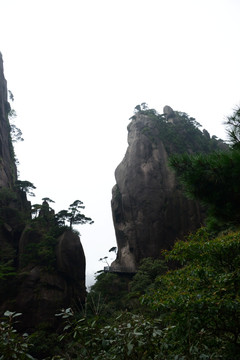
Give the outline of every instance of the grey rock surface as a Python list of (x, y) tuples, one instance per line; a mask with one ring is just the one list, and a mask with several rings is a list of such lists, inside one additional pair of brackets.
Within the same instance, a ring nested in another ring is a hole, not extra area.
[(0, 54), (0, 161), (0, 187), (6, 186), (7, 187), (11, 187), (16, 179), (17, 175), (17, 171), (16, 169), (12, 146), (9, 134), (9, 127), (8, 114), (11, 109), (10, 105), (8, 101), (8, 97), (7, 82), (4, 76), (3, 61), (1, 53)]
[(150, 115), (137, 114), (128, 126), (128, 147), (124, 158), (115, 171), (116, 184), (112, 191), (112, 212), (118, 248), (117, 259), (111, 264), (112, 268), (120, 270), (126, 267), (130, 271), (136, 270), (141, 260), (146, 257), (160, 258), (162, 249), (170, 249), (177, 238), (182, 238), (202, 224), (203, 220), (203, 212), (198, 204), (194, 201), (187, 199), (177, 181), (174, 172), (168, 167), (168, 155), (163, 141), (156, 136), (158, 129), (155, 122)]

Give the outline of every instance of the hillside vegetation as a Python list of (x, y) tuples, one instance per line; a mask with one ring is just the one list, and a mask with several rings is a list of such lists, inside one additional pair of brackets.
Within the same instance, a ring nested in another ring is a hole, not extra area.
[[(0, 326), (0, 359), (25, 359), (29, 358), (55, 360), (79, 359), (98, 360), (116, 359), (121, 360), (159, 360), (216, 359), (235, 360), (240, 359), (240, 198), (240, 111), (238, 108), (226, 124), (229, 135), (230, 145), (229, 149), (208, 154), (186, 154), (174, 155), (170, 160), (170, 164), (178, 176), (189, 196), (202, 202), (208, 211), (208, 220), (206, 226), (191, 234), (183, 241), (177, 241), (171, 251), (164, 251), (162, 260), (148, 258), (144, 259), (136, 275), (132, 278), (109, 273), (99, 273), (95, 283), (88, 295), (84, 308), (63, 309), (55, 316), (60, 319), (57, 333), (48, 333), (42, 328), (27, 337), (14, 332), (12, 324), (16, 318), (21, 322), (19, 314), (7, 312)], [(198, 126), (185, 114), (187, 125), (200, 136)], [(144, 113), (151, 114), (150, 109), (139, 109)], [(153, 115), (162, 118), (151, 110)]]

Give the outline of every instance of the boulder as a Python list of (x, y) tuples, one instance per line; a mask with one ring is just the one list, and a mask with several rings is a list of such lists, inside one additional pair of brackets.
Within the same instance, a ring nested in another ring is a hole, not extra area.
[[(58, 239), (55, 251), (56, 257), (56, 268), (51, 270), (45, 265), (40, 264), (35, 266), (30, 260), (29, 264), (24, 264), (18, 274), (19, 289), (17, 295), (14, 310), (22, 313), (20, 327), (31, 332), (37, 327), (42, 326), (47, 326), (51, 327), (55, 326), (56, 320), (55, 314), (63, 308), (76, 307), (80, 308), (84, 304), (86, 292), (85, 285), (85, 257), (79, 236), (70, 230), (64, 232)], [(20, 256), (27, 253), (26, 249), (28, 245), (34, 246), (41, 241), (42, 234), (36, 230), (30, 230), (28, 227), (22, 235), (20, 243)]]
[(175, 118), (175, 114), (173, 110), (170, 106), (166, 105), (165, 107), (164, 105), (163, 111), (164, 115), (165, 115), (167, 120), (170, 121), (174, 119)]

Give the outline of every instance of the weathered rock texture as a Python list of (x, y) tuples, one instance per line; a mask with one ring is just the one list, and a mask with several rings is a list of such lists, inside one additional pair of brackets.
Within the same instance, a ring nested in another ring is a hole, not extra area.
[[(21, 319), (25, 329), (31, 330), (41, 323), (52, 327), (56, 322), (55, 313), (62, 308), (74, 307), (81, 307), (85, 300), (86, 291), (85, 288), (85, 255), (78, 235), (69, 230), (63, 233), (56, 241), (55, 253), (56, 255), (56, 267), (49, 269), (48, 264), (41, 263), (38, 265), (30, 262), (26, 265), (19, 266), (19, 281), (20, 285), (16, 297), (16, 304), (17, 310), (23, 314)], [(26, 255), (28, 246), (32, 246), (41, 242), (39, 241), (44, 241), (43, 236), (40, 231), (34, 231), (27, 228), (22, 235), (20, 242), (20, 257)]]
[(8, 99), (7, 83), (5, 77), (4, 78), (3, 65), (2, 55), (0, 52), (0, 187), (6, 186), (7, 187), (11, 187), (16, 179), (17, 173), (14, 158), (13, 147), (11, 142), (9, 124), (8, 118), (8, 114), (11, 109)]
[(118, 248), (117, 258), (111, 265), (115, 270), (130, 271), (135, 271), (143, 258), (147, 257), (160, 258), (162, 249), (170, 249), (177, 238), (183, 237), (203, 224), (204, 214), (198, 203), (186, 198), (173, 172), (168, 165), (169, 154), (176, 152), (208, 151), (217, 144), (208, 144), (205, 136), (193, 125), (194, 119), (190, 118), (184, 113), (176, 113), (176, 125), (167, 121), (175, 115), (170, 107), (166, 107), (164, 112), (168, 115), (157, 115), (154, 110), (142, 111), (135, 115), (128, 127), (128, 147), (124, 158), (115, 171), (116, 184), (112, 192), (112, 212)]
[(165, 116), (168, 121), (173, 122), (174, 117), (175, 119), (175, 114), (173, 110), (170, 106), (166, 105), (165, 107), (164, 105), (163, 112)]
[(8, 118), (8, 114), (11, 109), (8, 100), (7, 84), (3, 72), (3, 61), (0, 53), (0, 315), (6, 310), (22, 312), (22, 320), (18, 326), (23, 330), (33, 330), (42, 323), (46, 326), (53, 326), (56, 320), (55, 313), (61, 309), (71, 306), (80, 306), (84, 303), (86, 290), (85, 285), (85, 257), (79, 236), (70, 230), (64, 232), (57, 225), (54, 214), (46, 202), (42, 204), (39, 215), (35, 220), (31, 220), (31, 204), (27, 201), (26, 193), (16, 186), (17, 174)]

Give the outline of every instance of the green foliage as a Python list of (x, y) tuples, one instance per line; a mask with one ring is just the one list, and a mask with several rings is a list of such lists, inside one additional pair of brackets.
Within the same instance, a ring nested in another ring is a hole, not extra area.
[(22, 140), (24, 140), (22, 136), (22, 132), (15, 124), (11, 124), (10, 126), (11, 130), (11, 136), (12, 142), (24, 141)]
[[(147, 115), (151, 117), (154, 117), (158, 115), (157, 111), (154, 109), (149, 109), (148, 104), (144, 102), (142, 103), (140, 104), (142, 105), (137, 105), (134, 109), (134, 114), (140, 114)], [(131, 117), (130, 119), (132, 119)]]
[[(15, 110), (11, 108), (10, 104), (8, 102), (9, 109), (8, 113), (8, 117), (10, 125), (10, 130), (11, 138), (12, 142), (23, 141), (22, 135), (22, 131), (18, 128), (16, 126), (13, 122), (17, 116), (16, 112)], [(13, 102), (14, 101), (14, 97), (11, 91), (8, 91), (10, 100)]]
[(35, 195), (32, 190), (37, 188), (33, 185), (34, 184), (26, 180), (25, 181), (17, 180), (15, 184), (16, 188), (21, 190), (22, 191), (26, 192), (27, 194), (31, 196), (35, 196)]
[(207, 155), (200, 154), (196, 155), (189, 155), (185, 154), (181, 156), (175, 155), (170, 158), (170, 164), (183, 184), (187, 194), (190, 197), (198, 200), (208, 207), (209, 215), (217, 219), (221, 223), (240, 223), (240, 209), (239, 205), (240, 201), (240, 184), (239, 180), (240, 176), (240, 150), (234, 150), (226, 152), (217, 152)]
[(48, 203), (55, 203), (55, 201), (54, 201), (48, 197), (44, 197), (43, 199), (42, 197), (42, 201), (46, 202), (45, 201)]
[(157, 321), (149, 320), (140, 315), (136, 315), (125, 312), (116, 317), (116, 319), (109, 324), (105, 325), (101, 323), (100, 319), (90, 320), (83, 318), (78, 319), (74, 318), (69, 308), (60, 314), (65, 321), (64, 333), (59, 337), (60, 341), (65, 342), (65, 357), (81, 359), (96, 360), (129, 360), (134, 360), (161, 359), (158, 357), (159, 347), (159, 339), (162, 334)]
[[(29, 238), (30, 240), (25, 247), (24, 251), (21, 256), (21, 266), (23, 267), (31, 265), (39, 265), (48, 271), (56, 271), (57, 268), (56, 255), (55, 251), (59, 236), (66, 230), (69, 229), (69, 227), (65, 225), (65, 220), (70, 223), (70, 229), (72, 229), (72, 224), (78, 224), (93, 223), (92, 219), (85, 217), (79, 210), (85, 207), (82, 206), (82, 202), (78, 200), (69, 206), (68, 211), (64, 210), (55, 215), (54, 210), (50, 208), (49, 203), (55, 202), (47, 197), (45, 197), (42, 204), (34, 204), (32, 207), (32, 212), (34, 217), (29, 224), (28, 232), (30, 232)], [(31, 186), (32, 184), (28, 182), (20, 182), (22, 189)]]
[(36, 217), (38, 216), (42, 206), (41, 204), (34, 204), (32, 205), (31, 206), (31, 212), (34, 218), (38, 218)]
[(189, 197), (199, 200), (202, 204), (207, 206), (208, 212), (208, 224), (209, 228), (216, 229), (226, 228), (240, 223), (240, 187), (239, 183), (240, 169), (240, 110), (239, 107), (229, 119), (226, 124), (229, 137), (232, 146), (230, 151), (213, 152), (207, 155), (202, 154), (192, 155), (185, 154), (181, 155), (173, 155), (170, 159), (170, 165), (175, 171), (180, 180), (183, 184), (186, 192)]
[(1, 259), (0, 261), (0, 280), (5, 280), (9, 278), (9, 277), (16, 276), (16, 270), (12, 265), (12, 261), (4, 262), (2, 263)]
[(182, 268), (170, 272), (156, 279), (157, 288), (143, 296), (142, 302), (160, 315), (164, 327), (164, 334), (162, 346), (162, 353), (165, 358), (172, 359), (237, 359), (240, 348), (240, 331), (239, 327), (240, 317), (240, 232), (220, 236), (214, 239), (207, 233), (206, 229), (202, 229), (186, 241), (177, 242), (172, 251), (166, 253), (167, 260), (177, 260), (183, 264)]
[(11, 202), (16, 200), (17, 198), (17, 196), (15, 192), (11, 189), (7, 187), (2, 187), (0, 190), (0, 206), (3, 207), (9, 206)]
[(228, 117), (228, 119), (226, 123), (227, 127), (227, 133), (231, 144), (234, 149), (239, 149), (240, 151), (240, 107), (239, 107), (235, 109), (232, 116)]
[(138, 271), (134, 277), (130, 285), (131, 292), (135, 292), (140, 295), (141, 294), (145, 293), (148, 289), (154, 286), (154, 282), (157, 276), (161, 275), (166, 272), (167, 268), (166, 264), (163, 260), (148, 258), (144, 258), (146, 259), (143, 259), (138, 269)]
[(41, 221), (40, 226), (38, 221), (31, 223), (31, 227), (27, 230), (29, 233), (29, 237), (31, 241), (25, 246), (24, 251), (21, 256), (21, 267), (37, 265), (39, 265), (48, 271), (52, 271), (56, 270), (56, 257), (55, 250), (57, 243), (57, 238), (54, 225), (48, 224), (48, 230), (42, 226), (42, 222)]
[(59, 225), (61, 226), (65, 226), (65, 221), (69, 222), (69, 225), (72, 230), (72, 225), (85, 224), (90, 223), (88, 224), (93, 224), (94, 221), (90, 218), (81, 213), (81, 209), (84, 209), (83, 202), (79, 200), (75, 200), (69, 207), (68, 210), (62, 210), (56, 214), (56, 218)]
[[(197, 153), (199, 152), (204, 153), (208, 153), (227, 146), (221, 139), (217, 140), (216, 135), (211, 138), (207, 136), (199, 129), (201, 126), (193, 117), (189, 117), (186, 113), (175, 111), (174, 123), (168, 122), (166, 118), (163, 114), (158, 114), (156, 110), (150, 108), (144, 103), (135, 107), (135, 114), (141, 114), (150, 117), (154, 125), (150, 127), (146, 126), (142, 129), (142, 133), (149, 138), (150, 142), (154, 144), (158, 143), (160, 138), (163, 142), (168, 154), (176, 153), (181, 154), (186, 152)], [(135, 115), (132, 119), (137, 117)]]
[(13, 102), (14, 101), (14, 97), (13, 93), (9, 90), (8, 89), (8, 94), (11, 101)]
[(6, 311), (0, 323), (0, 360), (6, 360), (15, 359), (19, 360), (34, 359), (29, 353), (29, 347), (30, 347), (28, 335), (26, 334), (21, 335), (17, 333), (17, 332), (14, 328), (14, 323), (17, 317), (21, 315), (20, 313), (10, 312), (11, 311)]
[(126, 278), (122, 276), (122, 277), (116, 274), (107, 272), (108, 273), (102, 273), (97, 276), (95, 284), (91, 288), (90, 294), (101, 294), (101, 296), (108, 305), (109, 311), (111, 312), (118, 309), (126, 309), (126, 305), (127, 306), (125, 297), (128, 293), (128, 282)]
[[(31, 336), (35, 349), (28, 349), (29, 341), (27, 337), (17, 334), (12, 325), (13, 320), (18, 314), (7, 312), (9, 321), (3, 320), (0, 329), (0, 360), (15, 358), (20, 359), (30, 358), (28, 353), (46, 360), (86, 359), (91, 360), (117, 359), (146, 360), (181, 360), (215, 359), (232, 360), (239, 359), (240, 343), (240, 232), (223, 233), (215, 238), (204, 227), (186, 240), (177, 242), (171, 252), (165, 252), (165, 262), (161, 260), (145, 259), (140, 266), (138, 272), (131, 281), (130, 277), (109, 273), (100, 273), (88, 294), (85, 307), (74, 314), (71, 309), (62, 310), (57, 316), (65, 323), (58, 330), (59, 335), (40, 330)], [(233, 131), (232, 138), (233, 150), (223, 153), (207, 155), (172, 157), (171, 162), (187, 189), (189, 196), (196, 198), (209, 207), (209, 213), (218, 224), (234, 223), (238, 225), (240, 217), (239, 204), (239, 196), (240, 154), (238, 148), (238, 127), (239, 114), (235, 113), (233, 121), (228, 123)], [(62, 210), (55, 216), (49, 206), (50, 198), (43, 198), (44, 204), (32, 206), (36, 216), (31, 222), (29, 231), (35, 233), (35, 240), (28, 244), (24, 255), (26, 264), (38, 264), (51, 271), (55, 271), (55, 249), (58, 237), (65, 229), (77, 224), (93, 223), (91, 219), (82, 214), (83, 203), (77, 200), (71, 204), (67, 210)], [(174, 124), (167, 122), (165, 117), (143, 103), (134, 109), (141, 114), (149, 116), (155, 124), (154, 129), (146, 127), (141, 131), (153, 144), (160, 139), (164, 141), (168, 153), (207, 152), (218, 149), (222, 142), (215, 137), (211, 139), (203, 134), (199, 129), (199, 124), (185, 113), (175, 112)], [(0, 264), (0, 279), (9, 279), (15, 275), (11, 263), (6, 256)], [(16, 186), (25, 192), (31, 190), (31, 183), (21, 182)], [(14, 198), (4, 192), (1, 202), (7, 206)], [(166, 265), (169, 261), (180, 265), (176, 270), (167, 270)], [(118, 188), (115, 196), (121, 196)], [(109, 251), (115, 251), (114, 247)]]
[(61, 353), (61, 349), (59, 345), (59, 335), (55, 332), (40, 328), (29, 336), (29, 342), (30, 340), (32, 346), (31, 347), (30, 352), (32, 356), (33, 356), (35, 360), (46, 359), (51, 359), (55, 354), (60, 353)]
[[(226, 360), (239, 358), (240, 342), (240, 232), (234, 232), (222, 234), (215, 238), (208, 232), (206, 228), (202, 228), (195, 234), (190, 235), (186, 241), (178, 241), (172, 250), (164, 252), (166, 261), (178, 263), (180, 267), (175, 270), (166, 271), (163, 261), (151, 259), (145, 259), (139, 269), (139, 274), (134, 277), (129, 290), (128, 282), (117, 274), (105, 273), (100, 274), (88, 297), (85, 309), (81, 312), (74, 314), (71, 309), (62, 310), (57, 316), (65, 321), (57, 342), (53, 335), (48, 340), (48, 345), (42, 343), (35, 338), (35, 342), (39, 350), (49, 360), (64, 359), (86, 359), (93, 360), (128, 359), (159, 360), (163, 359), (176, 360), (221, 359)], [(143, 307), (134, 309), (135, 313), (124, 310), (130, 308), (131, 294), (137, 291), (144, 293), (141, 299)], [(37, 351), (30, 352), (37, 356)], [(45, 337), (43, 332), (40, 337)]]

